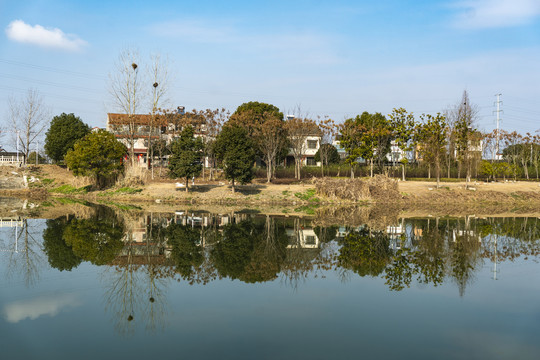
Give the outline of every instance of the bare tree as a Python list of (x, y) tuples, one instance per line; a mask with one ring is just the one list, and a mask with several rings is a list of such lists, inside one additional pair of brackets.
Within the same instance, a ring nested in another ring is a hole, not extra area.
[(294, 117), (295, 118), (287, 119), (285, 127), (288, 134), (291, 152), (295, 159), (295, 178), (300, 180), (301, 176), (301, 161), (307, 149), (307, 138), (310, 136), (319, 136), (319, 129), (316, 123), (312, 120), (308, 118)]
[(324, 164), (328, 165), (329, 161), (330, 147), (328, 146), (322, 146), (326, 144), (331, 145), (334, 138), (337, 134), (337, 128), (335, 122), (327, 116), (322, 117), (318, 117), (317, 122), (321, 138), (319, 149), (320, 158), (321, 164), (321, 173), (324, 177)]
[(479, 146), (477, 130), (475, 128), (479, 110), (477, 105), (471, 103), (467, 91), (465, 90), (460, 101), (449, 110), (447, 114), (450, 118), (449, 122), (454, 125), (455, 152), (458, 163), (458, 178), (460, 177), (461, 169), (464, 165), (466, 172), (466, 181), (470, 183), (473, 165), (475, 162), (475, 155), (478, 151)]
[[(163, 60), (159, 54), (156, 54), (151, 57), (150, 78), (152, 85), (151, 120), (148, 135), (148, 145), (147, 156), (148, 166), (151, 166), (151, 162), (154, 154), (153, 143), (154, 131), (156, 116), (159, 108), (167, 101), (166, 96), (168, 91), (170, 78), (168, 68), (168, 63), (167, 59)], [(153, 165), (152, 167), (152, 178), (154, 178)]]
[(144, 103), (144, 94), (139, 74), (139, 55), (138, 51), (131, 49), (125, 49), (120, 54), (115, 65), (115, 72), (109, 75), (109, 92), (117, 109), (127, 115), (128, 119), (128, 127), (127, 131), (128, 141), (128, 146), (130, 153), (131, 163), (132, 167), (135, 163), (134, 146), (138, 130), (138, 122), (135, 115)]
[(50, 111), (44, 104), (42, 99), (37, 90), (29, 89), (25, 98), (18, 100), (11, 96), (8, 101), (9, 105), (9, 119), (13, 133), (13, 143), (14, 147), (18, 143), (27, 159), (31, 150), (31, 146), (38, 140), (49, 123)]
[(286, 130), (283, 120), (276, 116), (276, 114), (264, 112), (263, 117), (264, 119), (255, 130), (255, 135), (257, 139), (257, 144), (263, 156), (264, 161), (266, 162), (267, 174), (267, 183), (270, 183), (273, 174), (273, 170), (276, 166), (276, 160), (279, 153), (287, 143)]

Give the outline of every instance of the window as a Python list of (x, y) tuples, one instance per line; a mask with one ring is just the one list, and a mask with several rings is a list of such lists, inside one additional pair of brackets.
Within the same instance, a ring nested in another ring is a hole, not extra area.
[(318, 141), (319, 140), (307, 140), (308, 149), (317, 149)]
[(316, 237), (312, 235), (309, 235), (305, 236), (305, 245), (316, 245)]

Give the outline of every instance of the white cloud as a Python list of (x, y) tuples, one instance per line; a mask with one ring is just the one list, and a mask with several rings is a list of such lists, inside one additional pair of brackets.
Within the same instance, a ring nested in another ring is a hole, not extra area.
[(4, 307), (4, 316), (9, 323), (16, 323), (25, 319), (33, 320), (45, 315), (51, 316), (55, 316), (64, 308), (75, 307), (80, 305), (80, 302), (75, 295), (68, 294), (66, 295), (58, 295), (51, 297), (44, 297), (7, 304)]
[(47, 48), (54, 48), (71, 51), (79, 51), (88, 43), (74, 35), (66, 34), (61, 30), (57, 28), (46, 28), (40, 25), (36, 25), (32, 26), (20, 20), (15, 20), (10, 23), (6, 29), (7, 37), (11, 40), (18, 42), (36, 45)]
[(536, 18), (540, 16), (540, 0), (466, 0), (453, 3), (452, 7), (459, 9), (460, 11), (455, 19), (455, 26), (462, 28), (487, 28), (508, 27), (525, 25), (530, 23)]

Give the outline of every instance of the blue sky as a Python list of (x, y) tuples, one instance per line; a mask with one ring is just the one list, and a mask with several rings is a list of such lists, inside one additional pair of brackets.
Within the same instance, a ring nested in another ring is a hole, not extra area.
[(167, 57), (172, 80), (168, 97), (168, 107), (183, 105), (189, 109), (226, 108), (232, 110), (245, 101), (261, 101), (274, 104), (286, 113), (299, 106), (310, 116), (327, 115), (338, 121), (365, 111), (387, 114), (395, 107), (403, 107), (417, 114), (438, 112), (458, 102), (464, 89), (469, 92), (471, 100), (480, 108), (479, 128), (490, 131), (495, 125), (495, 93), (503, 93), (503, 129), (535, 132), (540, 126), (538, 104), (540, 100), (540, 0), (354, 1), (91, 1), (0, 1), (0, 117), (6, 129), (8, 96), (23, 97), (28, 88), (38, 89), (53, 114), (73, 112), (92, 126), (105, 126), (106, 113), (116, 111), (108, 91), (108, 78), (122, 48), (137, 48), (142, 58), (141, 67), (154, 52)]

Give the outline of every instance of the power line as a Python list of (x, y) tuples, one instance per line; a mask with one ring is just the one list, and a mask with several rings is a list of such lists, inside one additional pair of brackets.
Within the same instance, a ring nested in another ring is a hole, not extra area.
[(9, 78), (17, 80), (21, 80), (30, 82), (34, 82), (40, 84), (58, 87), (68, 89), (83, 91), (95, 93), (102, 93), (102, 91), (99, 91), (95, 89), (88, 88), (76, 86), (57, 83), (54, 82), (41, 80), (25, 78), (25, 77), (8, 74), (4, 74), (0, 73), (0, 77)]
[(0, 59), (0, 62), (3, 63), (29, 68), (46, 71), (57, 73), (67, 74), (75, 76), (84, 77), (93, 79), (98, 78), (106, 79), (107, 77), (101, 75), (78, 72), (67, 70), (59, 69), (51, 67), (44, 66), (26, 63), (12, 60)]

